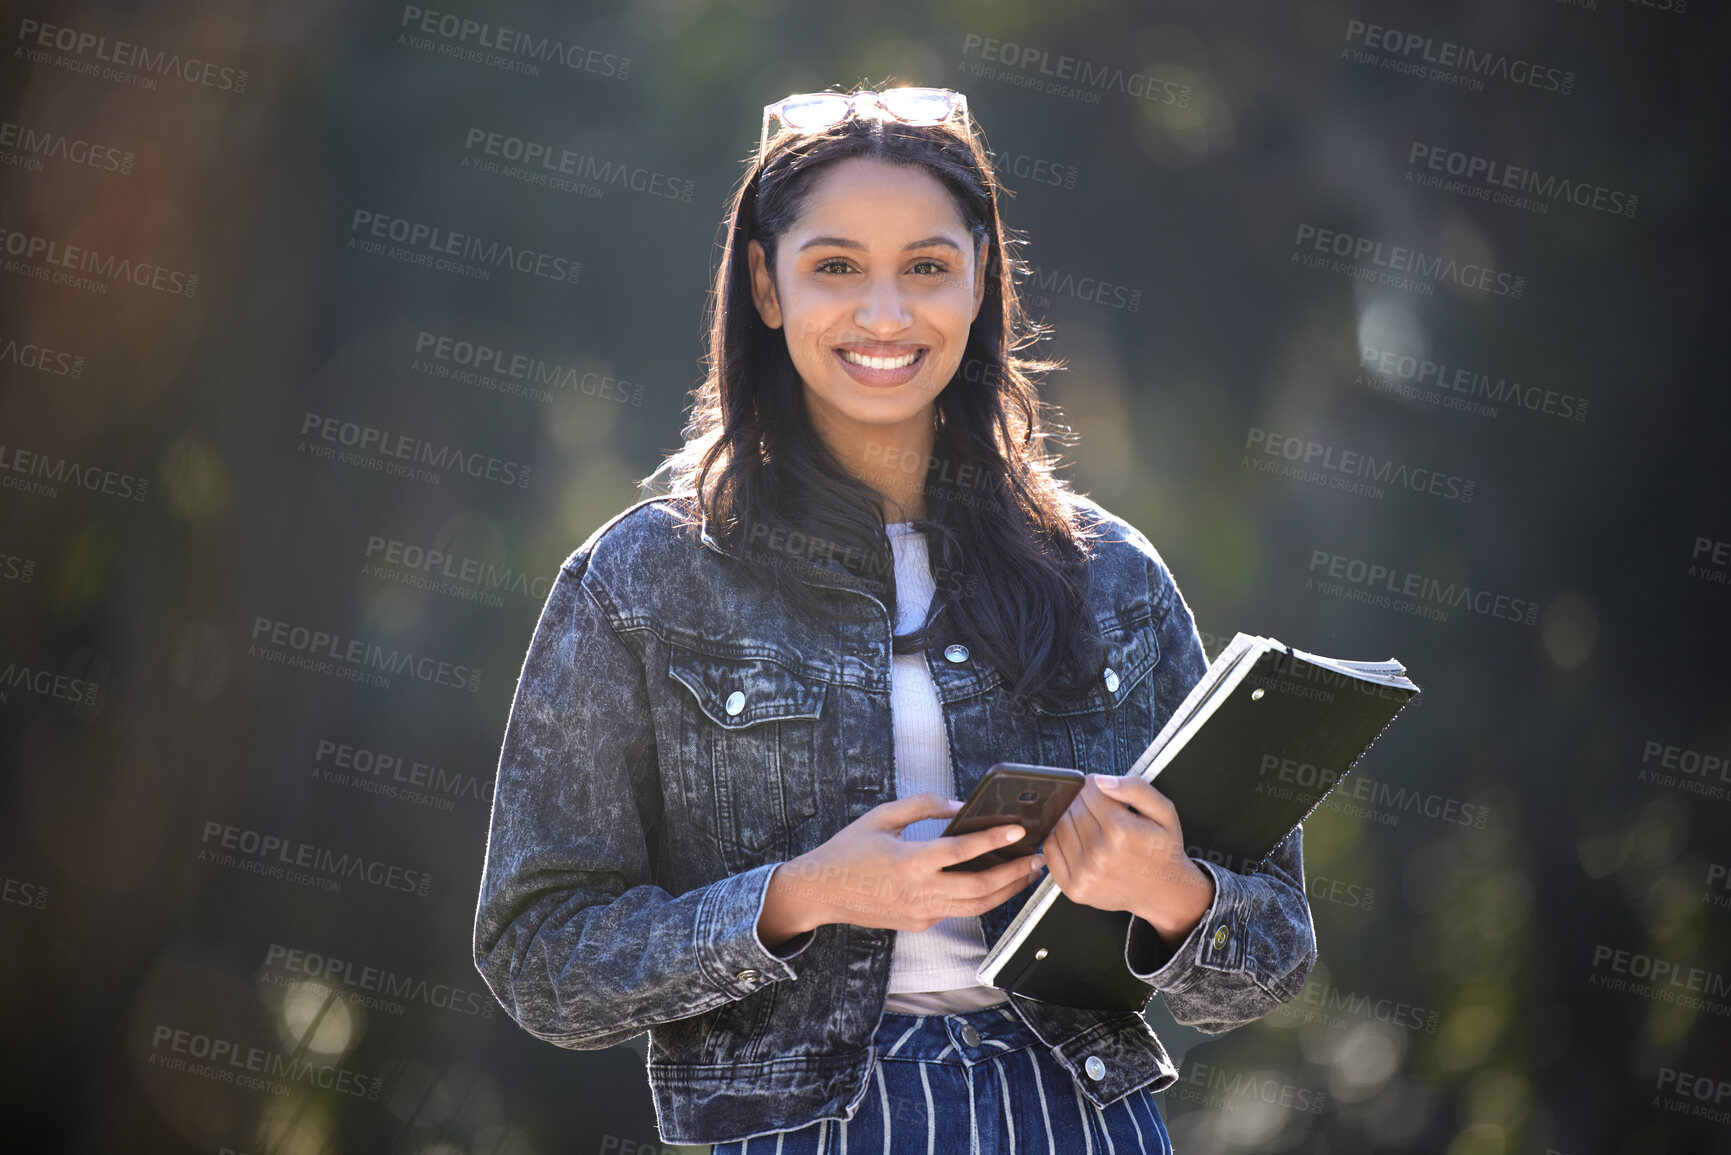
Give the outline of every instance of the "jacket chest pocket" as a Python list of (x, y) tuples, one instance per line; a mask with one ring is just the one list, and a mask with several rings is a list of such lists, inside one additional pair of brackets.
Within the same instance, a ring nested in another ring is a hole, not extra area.
[(791, 857), (792, 831), (817, 813), (818, 730), (829, 685), (768, 657), (711, 653), (671, 644), (668, 673), (680, 689), (682, 791), (688, 820), (715, 840), (725, 864), (736, 872), (769, 861)]
[(1116, 775), (1125, 772), (1153, 739), (1165, 718), (1155, 719), (1152, 673), (1161, 657), (1155, 624), (1145, 604), (1100, 622), (1099, 630), (1106, 647), (1105, 668), (1086, 696), (1063, 708), (1035, 705), (1031, 711), (1050, 748), (1069, 749), (1070, 759), (1062, 764), (1081, 771)]

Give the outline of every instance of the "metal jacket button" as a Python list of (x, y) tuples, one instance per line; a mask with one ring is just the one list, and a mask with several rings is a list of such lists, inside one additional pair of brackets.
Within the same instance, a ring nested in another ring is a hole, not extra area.
[(729, 695), (725, 703), (726, 712), (731, 716), (736, 716), (744, 709), (745, 695), (740, 691), (736, 690)]
[(1089, 1078), (1097, 1082), (1103, 1080), (1105, 1073), (1105, 1065), (1102, 1059), (1095, 1055), (1090, 1055), (1084, 1063), (1084, 1069)]
[(1227, 926), (1223, 924), (1218, 927), (1213, 936), (1212, 944), (1215, 950), (1220, 950), (1224, 948), (1228, 942), (1229, 934)]
[(964, 1024), (960, 1032), (963, 1040), (969, 1047), (977, 1047), (980, 1043), (980, 1037), (976, 1028), (971, 1024)]
[(970, 650), (964, 645), (957, 643), (947, 646), (943, 653), (946, 659), (953, 663), (960, 663), (967, 660)]
[(748, 983), (756, 981), (760, 977), (760, 973), (757, 969), (747, 968), (737, 973), (736, 977), (739, 981)]
[(1103, 675), (1106, 688), (1109, 693), (1115, 693), (1119, 687), (1120, 681), (1116, 672), (1112, 668), (1107, 667)]

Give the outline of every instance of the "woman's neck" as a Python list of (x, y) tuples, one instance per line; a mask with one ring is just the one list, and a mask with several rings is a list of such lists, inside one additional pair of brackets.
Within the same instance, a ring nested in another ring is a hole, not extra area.
[(814, 427), (843, 467), (878, 493), (885, 523), (905, 522), (925, 516), (925, 478), (935, 443), (934, 408), (928, 405), (914, 419), (894, 425), (872, 425), (852, 422), (838, 423), (829, 414), (812, 413)]

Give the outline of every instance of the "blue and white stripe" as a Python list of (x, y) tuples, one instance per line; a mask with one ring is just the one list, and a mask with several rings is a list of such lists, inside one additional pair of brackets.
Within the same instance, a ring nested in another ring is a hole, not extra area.
[[(1083, 1096), (1075, 1080), (1010, 1008), (996, 1006), (948, 1015), (908, 1015), (885, 1012), (875, 1040), (879, 1057), (872, 1070), (872, 1087), (850, 1119), (822, 1119), (799, 1128), (714, 1145), (713, 1155), (955, 1155), (1172, 1155), (1171, 1142), (1152, 1095), (1144, 1087), (1098, 1109)], [(972, 1025), (979, 1042), (969, 1045), (961, 1031)]]

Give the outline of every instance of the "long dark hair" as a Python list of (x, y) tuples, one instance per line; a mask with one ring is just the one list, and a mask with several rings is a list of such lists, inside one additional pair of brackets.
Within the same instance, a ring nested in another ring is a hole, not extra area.
[(1024, 312), (1013, 276), (1027, 269), (1012, 249), (1021, 243), (999, 220), (997, 178), (976, 129), (961, 116), (929, 128), (859, 114), (824, 132), (778, 132), (759, 163), (754, 156), (732, 196), (721, 236), (722, 256), (708, 304), (706, 372), (684, 430), (685, 444), (640, 484), (649, 490), (664, 473), (689, 518), (707, 520), (711, 534), (757, 577), (799, 609), (849, 621), (848, 598), (808, 585), (817, 556), (837, 560), (877, 595), (896, 622), (893, 557), (876, 489), (845, 469), (809, 423), (802, 381), (789, 356), (784, 333), (767, 327), (753, 305), (747, 243), (759, 239), (773, 275), (778, 240), (795, 222), (815, 176), (839, 159), (865, 157), (924, 168), (950, 191), (980, 255), (987, 285), (956, 373), (937, 398), (933, 454), (924, 465), (927, 516), (913, 525), (925, 533), (937, 592), (918, 632), (894, 637), (894, 652), (923, 651), (937, 616), (949, 613), (953, 630), (1000, 672), (1018, 709), (1040, 698), (1052, 704), (1084, 692), (1104, 668), (1104, 650), (1085, 605), (1088, 563), (1094, 539), (1066, 498), (1074, 495), (1042, 443), (1074, 441), (1067, 427), (1048, 422), (1035, 378), (1063, 365), (1021, 354), (1050, 332)]

